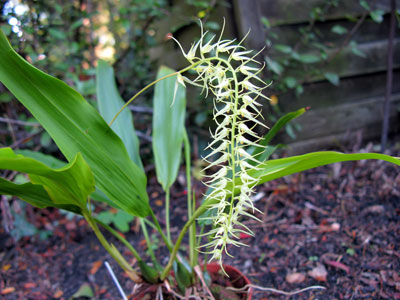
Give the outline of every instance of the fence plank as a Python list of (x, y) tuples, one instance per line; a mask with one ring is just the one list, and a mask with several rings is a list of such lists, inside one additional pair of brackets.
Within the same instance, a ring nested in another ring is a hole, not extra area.
[[(304, 85), (304, 92), (300, 97), (296, 97), (293, 92), (291, 93), (286, 93), (279, 97), (280, 106), (285, 111), (292, 111), (302, 107), (310, 106), (314, 109), (316, 109), (349, 103), (355, 103), (371, 97), (378, 97), (384, 95), (385, 91), (386, 75), (386, 71), (365, 76), (359, 76), (342, 79), (339, 88), (327, 82), (320, 82)], [(395, 70), (393, 79), (393, 83), (400, 83), (400, 70)], [(400, 93), (400, 84), (393, 84), (393, 93)]]
[(252, 49), (261, 49), (265, 44), (265, 32), (261, 23), (260, 6), (261, 1), (255, 0), (234, 0), (234, 12), (239, 36), (242, 37), (251, 29), (251, 33), (247, 40), (246, 44)]
[[(362, 57), (354, 55), (349, 47), (346, 48), (327, 64), (325, 62), (313, 64), (315, 68), (323, 70), (325, 72), (330, 72), (335, 73), (342, 77), (346, 77), (364, 74), (362, 75), (383, 71), (386, 69), (387, 49), (388, 42), (385, 40), (358, 45), (358, 49), (365, 53), (365, 57)], [(304, 78), (304, 70), (301, 68), (294, 68), (287, 71), (287, 75), (302, 79), (306, 82), (313, 82), (323, 80), (324, 78), (323, 74), (317, 74), (308, 78)], [(395, 69), (400, 67), (400, 38), (394, 41), (394, 63), (393, 68)]]
[[(301, 140), (305, 140), (315, 138), (345, 133), (349, 130), (354, 131), (361, 129), (369, 129), (376, 126), (380, 127), (382, 120), (382, 111), (383, 97), (368, 98), (364, 101), (355, 103), (348, 103), (320, 109), (312, 109), (296, 120), (305, 130), (301, 130)], [(395, 106), (400, 105), (400, 94), (392, 95), (390, 114), (390, 118), (395, 119), (399, 116)], [(286, 136), (283, 141), (288, 142), (292, 141)]]
[[(378, 24), (374, 22), (366, 20), (357, 31), (352, 38), (352, 40), (358, 43), (365, 43), (374, 41), (387, 39), (389, 28), (390, 18), (387, 14), (384, 18), (383, 22)], [(299, 30), (308, 26), (308, 24), (302, 25), (288, 25), (272, 27), (266, 31), (266, 38), (269, 38), (272, 42), (272, 44), (285, 44), (291, 46), (295, 46), (301, 37)], [(336, 21), (330, 21), (318, 23), (317, 29), (318, 31), (318, 39), (321, 43), (325, 43), (329, 45), (341, 45), (347, 34), (341, 35), (332, 32), (331, 30), (335, 25), (339, 25), (345, 28), (349, 31), (355, 26), (356, 23), (345, 20), (340, 20)], [(272, 36), (277, 36), (277, 39), (273, 39)]]
[[(260, 15), (268, 18), (272, 26), (287, 24), (295, 24), (308, 22), (310, 17), (310, 11), (317, 6), (323, 7), (326, 1), (322, 0), (281, 0), (277, 1), (260, 1)], [(330, 9), (326, 18), (328, 20), (345, 18), (346, 15), (361, 15), (366, 10), (356, 1), (340, 0), (338, 6)], [(372, 8), (379, 8), (386, 12), (390, 12), (390, 0), (379, 0), (381, 1), (368, 0), (368, 2)], [(400, 7), (400, 1), (396, 0), (397, 7)], [(248, 1), (242, 0), (243, 3)]]

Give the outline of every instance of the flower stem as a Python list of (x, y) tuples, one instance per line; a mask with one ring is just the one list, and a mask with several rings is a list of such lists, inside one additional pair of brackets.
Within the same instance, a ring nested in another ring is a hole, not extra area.
[(168, 242), (171, 243), (170, 223), (170, 188), (167, 188), (165, 192), (166, 193), (165, 198), (165, 215), (166, 229)]
[(140, 219), (140, 223), (147, 246), (148, 252), (155, 266), (159, 266), (159, 264), (155, 256), (154, 252), (152, 248), (152, 244), (149, 237), (146, 225), (143, 220), (144, 219)]
[(161, 228), (161, 227), (153, 211), (151, 209), (151, 216), (153, 220), (155, 226), (157, 230), (161, 236), (169, 251), (171, 252), (172, 250), (172, 244), (165, 235)]
[[(191, 179), (191, 165), (190, 148), (190, 144), (188, 136), (186, 130), (184, 130), (184, 136), (183, 140), (184, 144), (184, 149), (186, 168), (187, 193), (188, 220), (192, 215), (195, 208), (195, 201), (194, 196), (192, 202)], [(191, 267), (194, 267), (196, 263), (195, 256), (196, 241), (195, 236), (196, 238), (196, 225), (194, 221), (190, 228), (189, 233), (189, 258)]]
[(95, 222), (99, 224), (105, 229), (108, 231), (115, 237), (125, 245), (131, 252), (138, 261), (140, 261), (142, 260), (140, 256), (134, 247), (124, 238), (115, 230), (108, 225), (95, 218), (93, 218)]
[(172, 250), (172, 252), (169, 261), (167, 265), (164, 269), (162, 273), (160, 278), (162, 282), (166, 277), (167, 277), (173, 265), (174, 259), (175, 261), (180, 246), (184, 236), (189, 229), (193, 222), (202, 214), (208, 209), (208, 206), (203, 204), (203, 205), (198, 208), (193, 214), (190, 219), (186, 222), (180, 233), (176, 242)]
[(111, 126), (122, 111), (133, 101), (141, 94), (148, 89), (157, 83), (165, 79), (182, 73), (185, 72), (190, 69), (199, 64), (201, 62), (197, 62), (179, 71), (169, 74), (158, 79), (152, 82), (143, 88), (126, 102), (116, 114), (113, 118), (109, 123), (108, 125), (111, 127)]
[(130, 265), (120, 253), (113, 245), (109, 244), (99, 229), (96, 222), (92, 217), (90, 211), (86, 210), (82, 211), (83, 215), (94, 232), (96, 236), (102, 245), (105, 249), (115, 260), (134, 282), (138, 283), (142, 282), (142, 278), (136, 273)]

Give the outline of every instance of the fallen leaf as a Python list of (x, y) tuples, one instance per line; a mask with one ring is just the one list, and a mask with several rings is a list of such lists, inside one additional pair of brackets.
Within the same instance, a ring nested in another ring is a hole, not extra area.
[(139, 245), (142, 247), (147, 247), (147, 243), (145, 239), (141, 239), (143, 240), (140, 240)]
[(71, 221), (67, 222), (65, 226), (67, 227), (65, 228), (69, 231), (72, 231), (77, 229), (77, 225), (75, 221)]
[(83, 283), (78, 290), (71, 298), (72, 299), (78, 298), (82, 297), (93, 298), (94, 294), (92, 289), (88, 283)]
[(240, 236), (240, 239), (248, 238), (253, 237), (251, 235), (244, 233), (240, 233), (239, 238)]
[(102, 261), (101, 260), (97, 260), (99, 261), (95, 261), (92, 265), (92, 269), (91, 267), (90, 274), (92, 274), (93, 275), (97, 273), (98, 269), (101, 267), (102, 263)]
[(326, 278), (328, 274), (326, 268), (321, 264), (317, 264), (317, 266), (313, 268), (313, 269), (308, 272), (308, 275), (318, 281), (323, 281), (324, 283), (327, 279)]
[(306, 277), (305, 274), (296, 272), (295, 273), (291, 273), (286, 275), (286, 281), (289, 283), (300, 283), (304, 281)]
[(14, 292), (15, 290), (15, 288), (13, 287), (8, 287), (3, 289), (2, 288), (1, 293), (2, 295), (6, 295)]
[(319, 225), (318, 232), (325, 233), (339, 231), (340, 227), (340, 224), (338, 223), (333, 223), (329, 225)]
[(4, 272), (10, 269), (11, 268), (11, 264), (7, 264), (3, 266), (2, 269)]
[(324, 263), (334, 267), (337, 268), (344, 270), (347, 274), (348, 273), (350, 272), (350, 268), (342, 263), (337, 261), (327, 260), (325, 260)]
[(160, 207), (163, 206), (163, 201), (158, 199), (159, 200), (155, 200), (155, 205)]
[(64, 291), (58, 290), (54, 293), (53, 297), (58, 299), (59, 298), (63, 296), (63, 292)]
[(363, 210), (362, 209), (361, 215), (365, 215), (370, 213), (373, 214), (383, 214), (385, 211), (385, 207), (382, 205), (373, 205), (368, 207)]
[(26, 289), (36, 288), (34, 287), (36, 287), (36, 283), (30, 282), (26, 283), (22, 286)]

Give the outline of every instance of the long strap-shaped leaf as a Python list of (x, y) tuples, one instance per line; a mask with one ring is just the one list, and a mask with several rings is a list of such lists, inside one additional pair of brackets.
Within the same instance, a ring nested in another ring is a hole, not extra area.
[(8, 169), (28, 174), (33, 184), (41, 185), (47, 192), (53, 203), (58, 204), (71, 205), (75, 205), (82, 208), (86, 208), (86, 202), (88, 197), (95, 189), (94, 177), (92, 172), (80, 153), (76, 155), (73, 161), (59, 169), (53, 169), (42, 163), (34, 159), (15, 154), (11, 148), (2, 148), (0, 151), (0, 169)]
[[(185, 111), (186, 107), (185, 89), (181, 85), (177, 85), (176, 75), (156, 83), (154, 97), (153, 130), (153, 151), (155, 159), (157, 178), (164, 190), (168, 189), (176, 179), (181, 159), (184, 130)], [(175, 72), (175, 71), (162, 65), (157, 75), (158, 79)]]
[(144, 172), (130, 160), (127, 151), (119, 137), (115, 134), (98, 113), (81, 95), (61, 81), (48, 75), (33, 67), (20, 57), (10, 46), (4, 34), (0, 30), (0, 80), (34, 116), (42, 125), (50, 135), (68, 160), (71, 161), (77, 153), (81, 152), (85, 160), (93, 171), (97, 186), (117, 205), (129, 213), (143, 217), (148, 215), (150, 211), (146, 189), (146, 178)]
[[(61, 168), (66, 165), (66, 162), (60, 160), (47, 154), (39, 153), (41, 152), (36, 152), (29, 150), (16, 150), (15, 153), (17, 154), (21, 154), (25, 157), (29, 157), (47, 165), (49, 168), (56, 169)], [(100, 190), (98, 188), (89, 196), (93, 201), (97, 201), (106, 203), (111, 206), (119, 209), (119, 207), (113, 202)], [(42, 206), (34, 205), (36, 204), (31, 203), (32, 205), (43, 208)], [(16, 194), (10, 194), (16, 196), (22, 198)], [(49, 205), (43, 207), (47, 207), (52, 205)], [(61, 208), (63, 207), (58, 207)]]
[[(273, 126), (262, 138), (258, 144), (258, 147), (252, 147), (246, 150), (260, 162), (265, 160), (269, 158), (269, 156), (279, 147), (270, 145), (270, 141), (274, 138), (281, 128), (294, 119), (304, 114), (308, 110), (305, 108), (301, 108), (296, 111), (287, 113), (278, 120)], [(255, 165), (258, 164), (253, 160), (248, 160), (248, 164)], [(259, 146), (264, 146), (264, 148)]]
[(330, 151), (321, 151), (297, 156), (267, 161), (257, 166), (260, 170), (253, 171), (249, 172), (249, 175), (260, 179), (257, 184), (261, 184), (284, 176), (300, 172), (321, 166), (339, 162), (352, 161), (371, 159), (382, 160), (398, 165), (400, 165), (400, 160), (396, 158), (387, 155), (376, 153), (365, 153), (347, 154)]
[[(100, 59), (97, 64), (96, 73), (96, 93), (99, 111), (102, 117), (109, 123), (125, 103), (124, 102), (119, 94), (115, 81), (113, 68), (106, 62)], [(139, 153), (139, 141), (134, 129), (132, 113), (127, 109), (122, 111), (111, 127), (123, 142), (131, 159), (139, 166), (143, 169), (143, 167)]]
[(53, 202), (44, 188), (40, 185), (30, 183), (30, 182), (22, 184), (16, 184), (7, 180), (0, 178), (0, 194), (6, 195), (10, 195), (15, 196), (39, 208), (54, 207), (62, 209), (76, 213), (81, 215), (81, 210), (79, 206), (73, 205), (57, 204)]
[(42, 163), (34, 159), (15, 154), (11, 148), (2, 148), (0, 151), (0, 169), (8, 169), (28, 174), (33, 184), (42, 185), (54, 203), (59, 204), (72, 204), (81, 207), (85, 207), (88, 196), (95, 190), (94, 176), (92, 172), (80, 153), (78, 153), (70, 163), (59, 169), (53, 169)]
[[(272, 160), (269, 160), (261, 164), (257, 165), (258, 170), (252, 170), (247, 173), (252, 177), (257, 178), (259, 180), (251, 185), (257, 185), (279, 178), (296, 173), (315, 168), (321, 166), (339, 162), (373, 159), (386, 161), (400, 166), (400, 159), (383, 154), (373, 153), (367, 153), (347, 154), (330, 151), (323, 151), (321, 152), (317, 152), (291, 157)], [(237, 186), (234, 193), (237, 194), (240, 190), (241, 181), (238, 177), (236, 181)], [(219, 200), (217, 199), (212, 199), (201, 204), (207, 206)], [(226, 188), (227, 195), (231, 194), (232, 187), (229, 183)]]

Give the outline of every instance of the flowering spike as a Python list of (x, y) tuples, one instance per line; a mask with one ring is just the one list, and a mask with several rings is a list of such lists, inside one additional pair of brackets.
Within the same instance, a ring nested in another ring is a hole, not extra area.
[[(214, 103), (213, 118), (217, 124), (216, 129), (211, 134), (212, 139), (206, 148), (210, 148), (211, 152), (203, 158), (209, 165), (202, 170), (209, 170), (214, 167), (219, 169), (215, 172), (206, 176), (209, 180), (204, 184), (212, 190), (206, 197), (212, 203), (209, 207), (217, 212), (211, 217), (205, 217), (201, 219), (212, 220), (214, 228), (205, 234), (211, 240), (202, 247), (209, 248), (208, 254), (222, 265), (223, 254), (232, 255), (228, 252), (227, 245), (240, 246), (245, 245), (238, 241), (240, 233), (253, 234), (251, 230), (240, 221), (243, 216), (258, 219), (250, 213), (259, 212), (253, 205), (251, 198), (253, 191), (252, 187), (259, 179), (251, 175), (250, 170), (258, 170), (257, 166), (253, 166), (250, 162), (261, 163), (244, 148), (249, 146), (264, 147), (258, 144), (260, 138), (254, 130), (255, 125), (266, 126), (257, 119), (261, 115), (260, 104), (257, 100), (263, 98), (269, 100), (269, 98), (263, 94), (263, 90), (268, 86), (260, 77), (264, 66), (254, 59), (260, 52), (252, 56), (253, 51), (247, 49), (242, 45), (249, 32), (238, 43), (233, 40), (226, 40), (222, 38), (225, 27), (225, 18), (217, 42), (214, 36), (205, 43), (203, 42), (206, 34), (201, 23), (201, 37), (199, 41), (193, 44), (187, 54), (178, 43), (187, 60), (192, 64), (192, 69), (197, 72), (197, 77), (193, 80), (184, 78), (184, 82), (189, 83), (202, 87), (202, 94), (205, 89), (208, 96), (209, 91), (214, 97)], [(221, 155), (211, 163), (207, 160), (216, 155)], [(227, 54), (227, 58), (218, 55), (221, 53)], [(239, 194), (234, 195), (236, 190), (240, 190)]]

